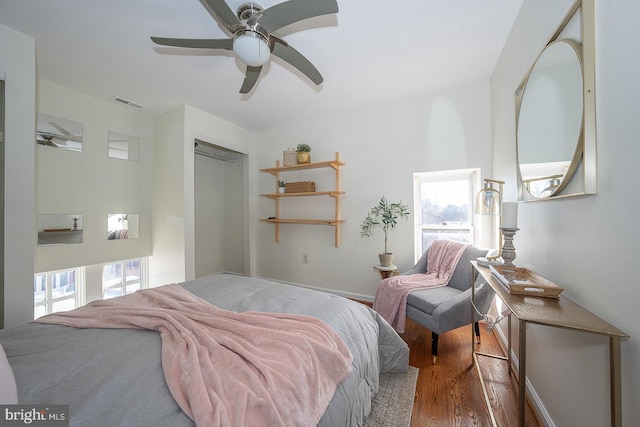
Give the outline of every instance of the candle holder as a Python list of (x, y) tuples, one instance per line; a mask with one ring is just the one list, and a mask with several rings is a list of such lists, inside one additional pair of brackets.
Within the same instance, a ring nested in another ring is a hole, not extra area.
[(515, 248), (513, 245), (513, 239), (515, 234), (520, 228), (500, 228), (503, 237), (504, 243), (502, 249), (502, 258), (505, 266), (514, 266), (513, 261), (516, 257), (516, 253)]

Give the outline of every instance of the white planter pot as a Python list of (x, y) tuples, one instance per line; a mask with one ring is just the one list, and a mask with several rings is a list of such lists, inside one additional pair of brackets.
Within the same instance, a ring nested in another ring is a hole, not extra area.
[(393, 253), (380, 253), (379, 256), (380, 265), (384, 267), (389, 267), (392, 265), (393, 259)]

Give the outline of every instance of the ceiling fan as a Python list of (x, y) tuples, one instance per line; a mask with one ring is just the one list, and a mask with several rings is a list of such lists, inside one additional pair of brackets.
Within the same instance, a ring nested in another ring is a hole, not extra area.
[(317, 85), (323, 83), (323, 77), (312, 63), (285, 41), (272, 34), (280, 29), (295, 22), (314, 17), (338, 12), (337, 0), (289, 0), (265, 9), (254, 3), (245, 3), (239, 6), (235, 14), (224, 0), (202, 0), (213, 17), (231, 34), (231, 38), (219, 39), (195, 39), (150, 37), (154, 43), (166, 46), (208, 49), (232, 50), (239, 59), (247, 65), (245, 77), (239, 93), (246, 94), (254, 87), (264, 65), (272, 54), (282, 59), (300, 71)]

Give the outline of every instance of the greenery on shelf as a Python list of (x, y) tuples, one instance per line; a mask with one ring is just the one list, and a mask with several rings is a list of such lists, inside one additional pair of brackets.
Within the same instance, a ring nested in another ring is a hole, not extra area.
[(278, 187), (285, 187), (286, 185), (284, 181), (279, 180), (278, 183)]
[(384, 247), (385, 253), (388, 253), (388, 236), (390, 231), (397, 226), (399, 219), (408, 219), (409, 213), (408, 206), (402, 203), (402, 201), (395, 203), (389, 203), (383, 195), (378, 204), (372, 208), (367, 216), (363, 221), (361, 225), (361, 237), (371, 237), (378, 226), (383, 229), (385, 242)]
[(299, 143), (297, 146), (296, 151), (299, 152), (309, 152), (311, 151), (311, 147), (307, 144), (303, 143)]

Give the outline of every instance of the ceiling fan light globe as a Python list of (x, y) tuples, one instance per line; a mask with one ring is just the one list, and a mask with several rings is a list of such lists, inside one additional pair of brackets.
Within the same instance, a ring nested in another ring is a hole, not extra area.
[(270, 50), (266, 39), (259, 33), (251, 31), (245, 31), (236, 36), (233, 41), (233, 50), (236, 55), (241, 61), (250, 66), (256, 67), (264, 65), (270, 59)]

